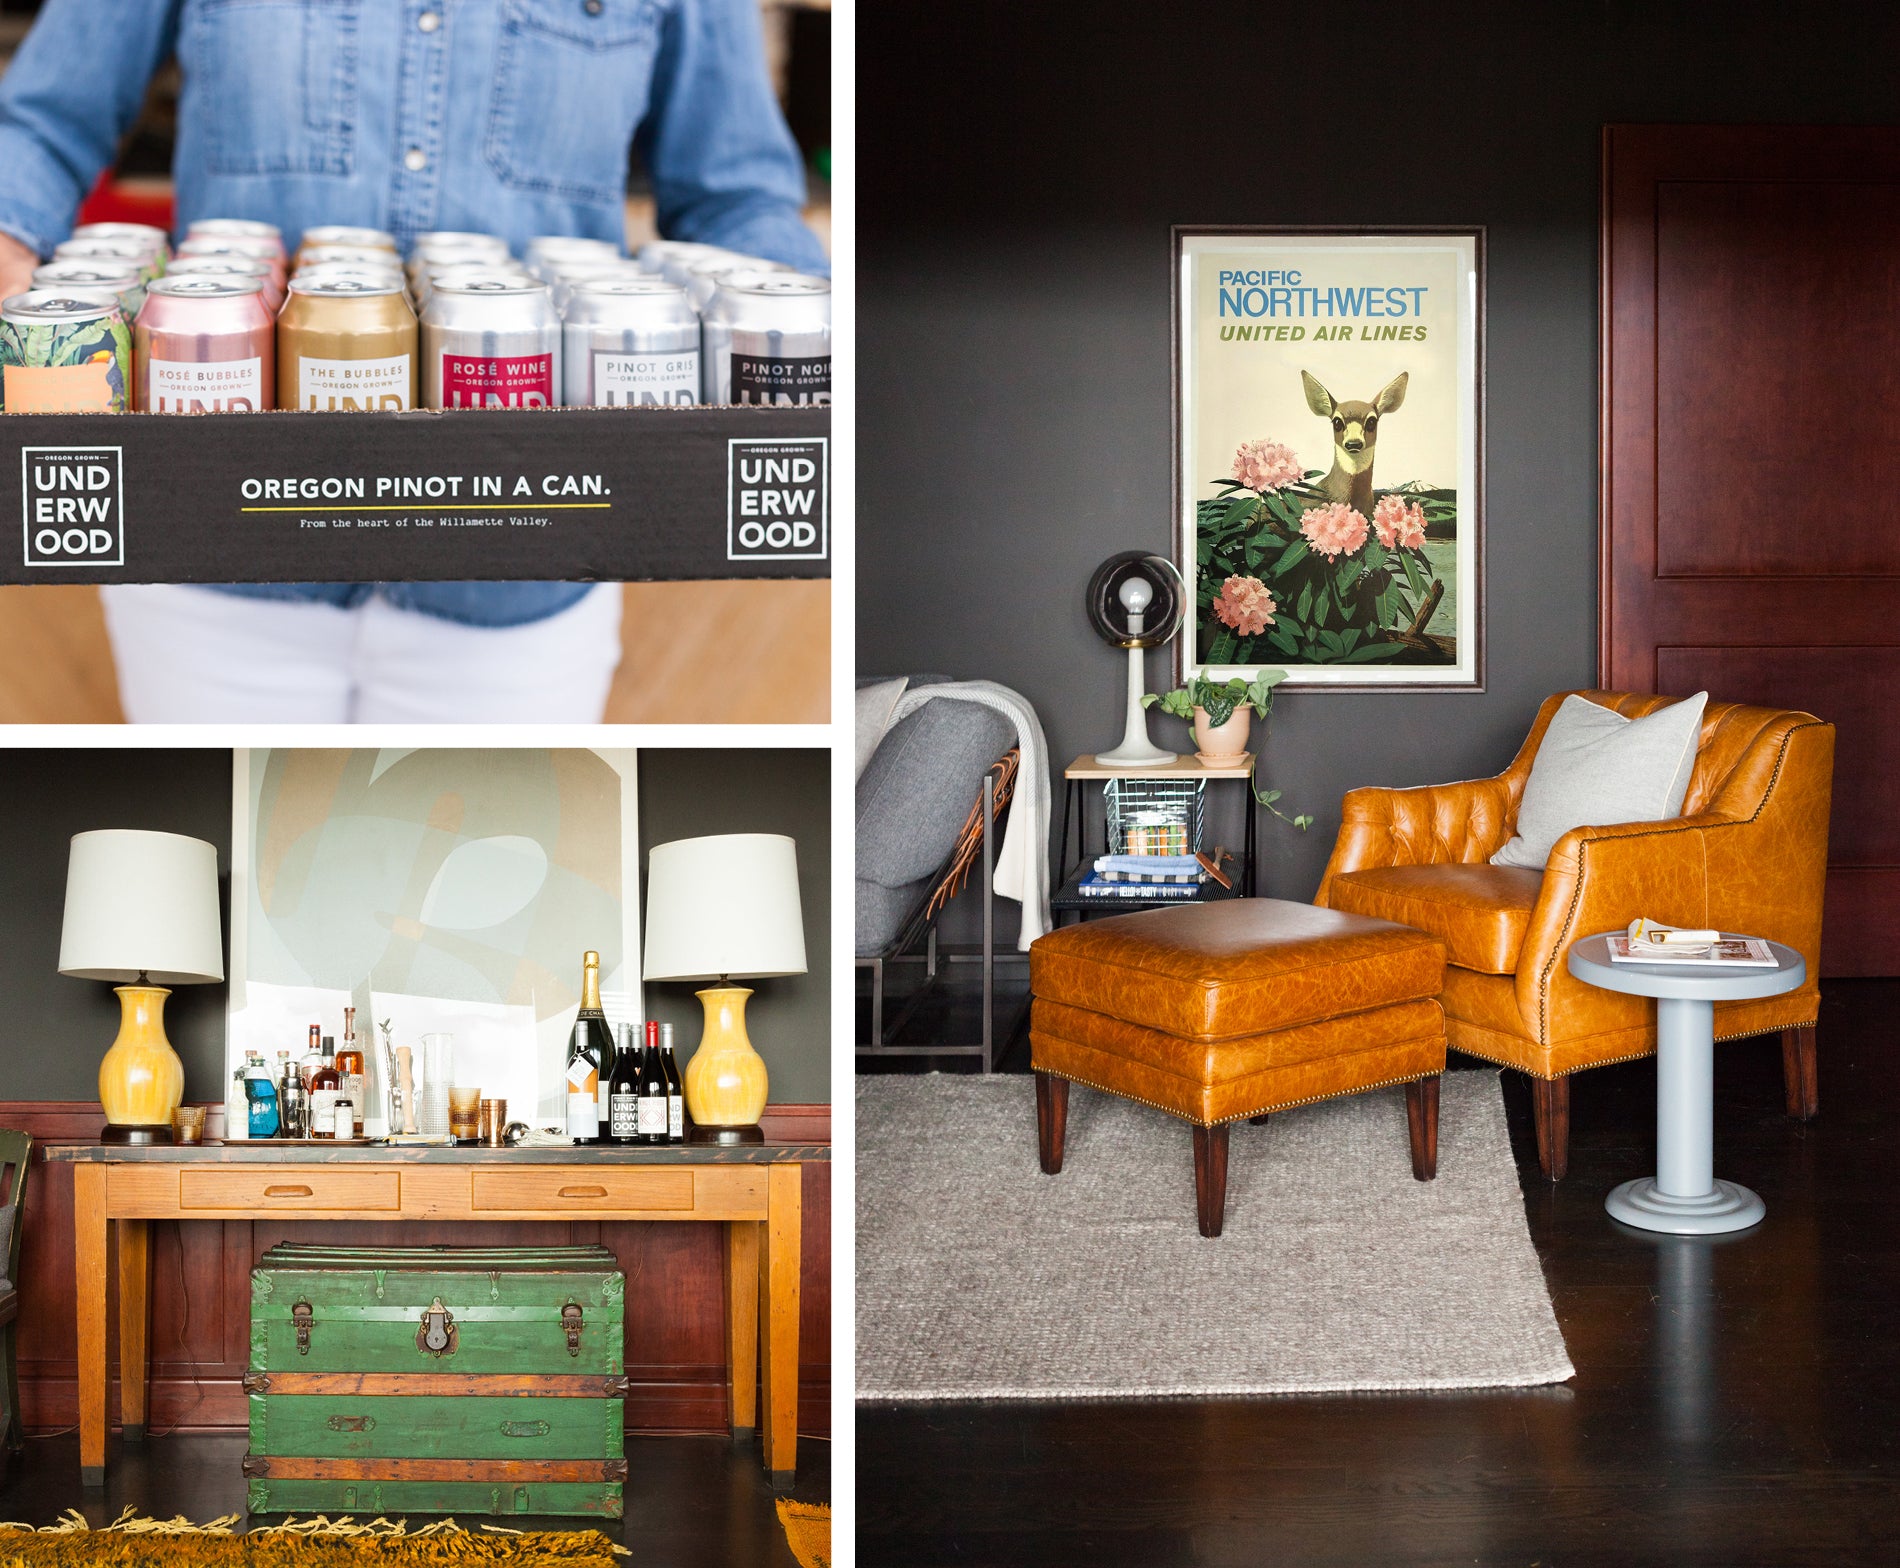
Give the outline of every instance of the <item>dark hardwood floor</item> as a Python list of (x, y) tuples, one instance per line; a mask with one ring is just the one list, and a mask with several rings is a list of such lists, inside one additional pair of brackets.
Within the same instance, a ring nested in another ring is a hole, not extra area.
[[(1037, 1568), (1291, 1564), (1708, 1565), (1889, 1565), (1900, 1561), (1900, 1069), (1893, 1028), (1900, 981), (1855, 981), (1826, 986), (1819, 1051), (1821, 1115), (1805, 1125), (1784, 1117), (1779, 1044), (1773, 1035), (1717, 1048), (1717, 1171), (1760, 1192), (1769, 1216), (1756, 1231), (1713, 1241), (1653, 1236), (1618, 1227), (1601, 1209), (1609, 1188), (1652, 1167), (1654, 1068), (1649, 1060), (1600, 1069), (1574, 1080), (1570, 1174), (1556, 1187), (1538, 1177), (1527, 1083), (1507, 1073), (1506, 1097), (1527, 1214), (1577, 1375), (1569, 1385), (1516, 1391), (1051, 1405), (981, 1404), (859, 1408), (857, 1453), (859, 1562), (866, 1565), (1033, 1565)], [(1006, 1065), (1027, 1068), (1020, 1042)]]
[[(619, 1522), (504, 1516), (492, 1521), (515, 1529), (602, 1529), (634, 1550), (629, 1562), (652, 1568), (797, 1568), (779, 1523), (755, 1442), (741, 1445), (719, 1436), (629, 1436), (625, 1518)], [(106, 1489), (84, 1492), (79, 1485), (76, 1435), (30, 1439), (24, 1456), (6, 1456), (0, 1471), (0, 1519), (43, 1525), (75, 1506), (96, 1526), (111, 1522), (128, 1505), (163, 1519), (182, 1514), (200, 1523), (245, 1509), (245, 1483), (239, 1471), (247, 1436), (238, 1433), (179, 1433), (128, 1446), (114, 1434), (109, 1447)], [(801, 1437), (798, 1455), (798, 1484), (790, 1496), (806, 1502), (830, 1502), (830, 1444)], [(474, 1528), (483, 1520), (462, 1515), (458, 1521)], [(410, 1516), (412, 1526), (434, 1516)], [(261, 1523), (277, 1522), (283, 1516), (263, 1516)]]

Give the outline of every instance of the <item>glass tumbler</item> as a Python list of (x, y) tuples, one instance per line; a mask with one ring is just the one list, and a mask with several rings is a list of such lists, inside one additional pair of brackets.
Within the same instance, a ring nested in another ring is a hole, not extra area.
[(437, 1032), (423, 1034), (423, 1079), (417, 1104), (417, 1129), (422, 1135), (448, 1135), (451, 1131), (449, 1108), (449, 1092), (453, 1075), (453, 1034)]

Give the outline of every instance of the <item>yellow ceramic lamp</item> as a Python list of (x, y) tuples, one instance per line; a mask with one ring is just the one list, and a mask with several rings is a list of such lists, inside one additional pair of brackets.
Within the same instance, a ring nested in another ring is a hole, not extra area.
[(767, 1066), (750, 1045), (744, 1006), (753, 991), (726, 983), (732, 978), (782, 977), (807, 972), (794, 840), (782, 835), (735, 834), (676, 841), (650, 850), (643, 977), (647, 981), (717, 981), (698, 993), (706, 1020), (700, 1046), (684, 1070), (685, 1097), (696, 1140), (719, 1142), (757, 1141), (768, 1090)]
[(171, 1113), (183, 1099), (184, 1068), (165, 1035), (162, 1009), (171, 984), (220, 982), (224, 974), (216, 848), (207, 842), (169, 833), (123, 830), (82, 833), (72, 839), (59, 969), (64, 975), (125, 983), (115, 987), (122, 1008), (119, 1032), (100, 1067), (99, 1091), (106, 1118), (106, 1142), (167, 1142)]

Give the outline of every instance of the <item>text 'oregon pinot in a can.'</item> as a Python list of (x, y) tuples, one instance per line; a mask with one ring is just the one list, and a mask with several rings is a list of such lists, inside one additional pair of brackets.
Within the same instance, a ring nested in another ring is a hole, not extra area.
[(278, 319), (278, 408), (349, 412), (396, 411), (415, 407), (417, 320), (400, 286), (391, 280), (293, 278), (287, 299)]
[(133, 327), (135, 409), (144, 413), (252, 413), (272, 407), (275, 389), (275, 325), (256, 279), (185, 274), (154, 279)]
[(131, 375), (130, 329), (115, 294), (107, 290), (47, 289), (12, 296), (0, 304), (0, 408), (8, 412), (126, 412)]
[(770, 274), (732, 279), (716, 289), (703, 320), (707, 401), (720, 404), (785, 405), (828, 405), (831, 400), (831, 290), (827, 281), (796, 274)]
[(649, 275), (582, 280), (574, 286), (567, 303), (563, 332), (564, 402), (569, 406), (693, 405), (700, 401), (700, 321), (683, 286)]
[(421, 320), (423, 401), (426, 407), (440, 409), (549, 407), (561, 402), (562, 326), (545, 284), (504, 274), (438, 277), (429, 294)]

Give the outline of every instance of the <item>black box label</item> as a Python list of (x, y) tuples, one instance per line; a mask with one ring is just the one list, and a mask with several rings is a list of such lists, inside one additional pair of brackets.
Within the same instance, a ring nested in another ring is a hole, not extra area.
[(21, 448), (24, 562), (26, 566), (100, 567), (124, 564), (123, 450), (116, 446), (34, 446)]
[(813, 438), (801, 440), (767, 441), (732, 439), (728, 446), (728, 560), (820, 560), (828, 557), (828, 439)]

